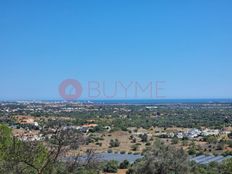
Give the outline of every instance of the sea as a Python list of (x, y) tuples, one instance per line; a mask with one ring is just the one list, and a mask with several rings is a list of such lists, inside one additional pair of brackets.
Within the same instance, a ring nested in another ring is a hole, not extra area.
[(232, 98), (210, 98), (208, 99), (105, 99), (91, 100), (85, 99), (87, 100), (80, 99), (82, 100), (73, 100), (69, 101), (61, 100), (23, 100), (11, 101), (3, 100), (0, 102), (21, 102), (26, 103), (24, 102), (33, 103), (61, 103), (65, 102), (78, 103), (84, 104), (109, 105), (148, 105), (167, 104), (232, 104)]
[(133, 99), (129, 100), (82, 100), (78, 101), (81, 103), (98, 104), (109, 105), (114, 104), (118, 105), (117, 104), (123, 105), (121, 104), (130, 105), (147, 105), (166, 104), (208, 104), (206, 103), (210, 104), (214, 103), (217, 104), (232, 103), (232, 99), (153, 99), (155, 100), (149, 99)]

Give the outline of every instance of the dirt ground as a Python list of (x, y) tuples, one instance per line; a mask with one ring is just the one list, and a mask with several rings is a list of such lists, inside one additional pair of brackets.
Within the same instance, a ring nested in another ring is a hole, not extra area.
[[(130, 132), (116, 131), (118, 132), (106, 133), (100, 134), (96, 134), (95, 133), (96, 137), (101, 137), (105, 140), (99, 140), (99, 144), (100, 143), (103, 145), (101, 146), (95, 144), (97, 143), (91, 143), (88, 145), (83, 146), (81, 147), (81, 151), (85, 152), (88, 149), (93, 149), (97, 152), (106, 152), (110, 149), (114, 152), (119, 152), (123, 151), (128, 152), (132, 152), (131, 147), (134, 144), (139, 143), (141, 144), (140, 149), (136, 152), (143, 152), (141, 151), (145, 148), (145, 144), (141, 142), (140, 143), (140, 138), (137, 136), (134, 137), (138, 140), (137, 141), (136, 143), (131, 143), (131, 139), (130, 141), (129, 139), (132, 134), (128, 133)], [(109, 148), (110, 143), (111, 139), (116, 140), (114, 139), (118, 139), (120, 143), (120, 145), (119, 147)]]
[[(118, 174), (126, 174), (127, 169), (119, 169), (117, 173)], [(101, 173), (104, 174), (112, 174), (110, 173)], [(114, 172), (114, 174), (115, 174), (115, 173)]]

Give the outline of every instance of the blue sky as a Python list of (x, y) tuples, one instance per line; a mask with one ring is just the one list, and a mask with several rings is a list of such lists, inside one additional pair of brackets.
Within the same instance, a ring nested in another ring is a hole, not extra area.
[[(27, 0), (23, 1), (10, 0), (0, 2), (0, 60), (1, 64), (0, 73), (0, 99), (60, 99), (58, 88), (60, 83), (65, 79), (73, 78), (79, 80), (83, 85), (84, 92), (82, 98), (86, 97), (86, 85), (88, 81), (107, 82), (109, 92), (115, 81), (121, 81), (126, 84), (133, 80), (145, 85), (151, 81), (164, 80), (162, 95), (168, 98), (232, 98), (232, 92), (232, 10), (232, 1), (228, 0), (221, 1), (215, 0), (175, 0), (153, 1), (127, 0), (104, 0), (92, 1), (88, 0), (78, 1), (74, 0), (66, 1), (49, 1), (44, 0), (36, 1)], [(145, 94), (139, 97), (145, 98)]]

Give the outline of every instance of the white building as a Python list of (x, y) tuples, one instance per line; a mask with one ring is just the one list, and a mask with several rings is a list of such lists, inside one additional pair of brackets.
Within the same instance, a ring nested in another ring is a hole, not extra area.
[(214, 130), (210, 129), (206, 129), (202, 131), (202, 135), (205, 136), (211, 136), (211, 135), (215, 136), (219, 135), (220, 131), (217, 129)]

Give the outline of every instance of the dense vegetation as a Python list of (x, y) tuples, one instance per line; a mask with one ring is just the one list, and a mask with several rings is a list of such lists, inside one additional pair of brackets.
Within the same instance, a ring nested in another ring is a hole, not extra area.
[(228, 160), (223, 163), (220, 164), (216, 163), (211, 163), (208, 165), (198, 165), (187, 160), (189, 159), (187, 155), (183, 149), (178, 149), (173, 146), (163, 144), (162, 142), (158, 141), (157, 141), (152, 148), (148, 149), (146, 153), (145, 152), (145, 156), (142, 160), (138, 160), (128, 171), (127, 174), (142, 174), (140, 173), (147, 174), (231, 174), (232, 172), (232, 159)]
[[(100, 171), (116, 173), (119, 169), (129, 169), (127, 173), (130, 174), (174, 174), (232, 174), (232, 159), (220, 164), (214, 163), (207, 165), (198, 165), (188, 161), (188, 156), (184, 150), (171, 145), (165, 145), (163, 142), (156, 140), (153, 146), (148, 147), (144, 154), (144, 158), (134, 163), (131, 167), (128, 161), (124, 161), (120, 164), (115, 161), (108, 161), (106, 164), (91, 160), (94, 159), (94, 154), (91, 150), (87, 152), (89, 158), (87, 163), (80, 163), (78, 155), (71, 161), (62, 160), (65, 150), (77, 149), (81, 143), (86, 143), (80, 133), (71, 131), (59, 131), (55, 132), (50, 142), (46, 145), (40, 142), (24, 142), (17, 139), (11, 134), (11, 129), (4, 125), (0, 125), (0, 173), (19, 174), (94, 174), (100, 173)], [(118, 140), (112, 140), (114, 143)]]
[[(222, 128), (231, 125), (232, 121), (232, 104), (174, 104), (158, 105), (147, 108), (146, 106), (126, 105), (122, 106), (114, 105), (89, 105), (81, 106), (73, 104), (66, 104), (57, 107), (53, 107), (49, 105), (41, 104), (33, 104), (31, 110), (27, 110), (27, 105), (14, 103), (12, 104), (5, 104), (4, 107), (10, 110), (19, 109), (11, 114), (10, 112), (11, 116), (16, 115), (30, 115), (38, 117), (46, 117), (48, 118), (56, 116), (59, 117), (67, 117), (75, 120), (66, 120), (66, 124), (79, 125), (86, 123), (86, 120), (90, 119), (94, 119), (101, 127), (108, 126), (113, 126), (115, 130), (120, 129), (125, 130), (129, 127), (141, 127), (148, 128), (152, 126), (165, 127), (173, 127), (171, 126), (190, 128), (194, 127), (196, 128), (200, 127), (217, 128)], [(8, 122), (12, 125), (12, 120), (10, 120), (6, 113), (2, 111), (4, 106), (0, 106), (0, 121), (4, 122)], [(68, 108), (72, 108), (75, 109), (68, 112), (64, 110)], [(37, 107), (43, 108), (38, 111), (35, 111)], [(52, 122), (45, 122), (42, 124), (52, 124)]]
[(88, 163), (85, 163), (85, 165), (80, 165), (77, 155), (75, 160), (71, 161), (65, 161), (61, 160), (64, 153), (67, 149), (76, 149), (79, 145), (82, 140), (81, 136), (76, 134), (73, 132), (56, 132), (51, 140), (51, 143), (44, 146), (44, 144), (40, 142), (24, 142), (17, 139), (13, 136), (10, 129), (6, 126), (0, 124), (0, 173), (15, 174), (56, 174), (60, 173), (64, 174), (69, 173), (88, 174), (93, 174), (97, 173), (98, 169), (97, 163), (91, 161), (93, 154), (89, 153)]

